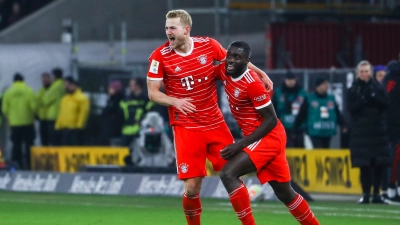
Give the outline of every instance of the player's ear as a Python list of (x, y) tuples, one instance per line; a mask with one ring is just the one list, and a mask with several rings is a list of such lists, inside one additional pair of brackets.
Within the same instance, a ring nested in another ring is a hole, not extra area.
[(188, 35), (186, 34), (190, 33), (191, 26), (190, 28), (190, 26), (186, 26), (185, 29), (184, 35)]

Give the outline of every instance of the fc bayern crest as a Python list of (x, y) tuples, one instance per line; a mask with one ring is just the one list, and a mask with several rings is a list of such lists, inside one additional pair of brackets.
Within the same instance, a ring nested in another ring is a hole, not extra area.
[(198, 61), (201, 62), (199, 63), (203, 65), (207, 63), (207, 56), (204, 54), (203, 54), (199, 56), (198, 59)]
[(234, 94), (235, 97), (238, 97), (240, 93), (240, 90), (239, 89), (235, 89)]
[(180, 171), (183, 173), (187, 173), (188, 171), (188, 165), (185, 163), (181, 163), (179, 166)]

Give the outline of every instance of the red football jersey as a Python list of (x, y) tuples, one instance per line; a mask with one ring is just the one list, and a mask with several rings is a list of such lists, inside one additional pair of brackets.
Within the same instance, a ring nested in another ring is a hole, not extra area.
[(163, 80), (167, 96), (179, 98), (189, 98), (194, 99), (190, 102), (196, 106), (196, 112), (185, 115), (173, 106), (168, 108), (171, 125), (180, 125), (190, 129), (213, 129), (219, 124), (224, 121), (222, 113), (218, 107), (218, 103), (216, 85), (216, 77), (214, 73), (214, 61), (222, 61), (226, 56), (226, 50), (214, 39), (207, 37), (192, 37), (192, 42), (190, 51), (186, 53), (181, 53), (176, 51), (170, 47), (168, 42), (156, 49), (151, 55), (149, 59), (149, 70), (147, 75), (147, 79), (152, 80)]
[(263, 83), (255, 72), (249, 69), (246, 70), (242, 75), (237, 78), (233, 78), (227, 75), (226, 76), (225, 63), (223, 63), (216, 67), (216, 74), (223, 82), (232, 114), (235, 118), (244, 135), (247, 136), (257, 128), (263, 120), (262, 116), (256, 111), (271, 104), (270, 97)]

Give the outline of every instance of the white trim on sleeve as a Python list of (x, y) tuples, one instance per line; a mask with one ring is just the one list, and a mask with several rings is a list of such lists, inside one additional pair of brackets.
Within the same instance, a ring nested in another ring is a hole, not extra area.
[(152, 80), (161, 81), (164, 79), (162, 78), (155, 78), (147, 77), (148, 80)]
[(260, 106), (254, 108), (259, 109), (266, 107), (271, 104), (271, 100), (266, 103)]

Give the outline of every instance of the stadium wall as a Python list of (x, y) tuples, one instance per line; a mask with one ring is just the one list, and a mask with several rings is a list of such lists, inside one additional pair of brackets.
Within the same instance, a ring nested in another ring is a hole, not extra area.
[[(57, 42), (61, 41), (62, 25), (63, 19), (70, 19), (78, 24), (78, 37), (79, 41), (101, 41), (109, 40), (109, 24), (114, 25), (114, 40), (120, 39), (121, 33), (121, 22), (126, 21), (128, 39), (144, 39), (165, 38), (165, 33), (163, 28), (165, 24), (165, 15), (171, 6), (174, 9), (187, 9), (191, 14), (193, 21), (193, 29), (191, 33), (194, 36), (200, 35), (205, 36), (216, 36), (216, 30), (214, 14), (214, 0), (192, 1), (172, 0), (172, 5), (168, 5), (169, 1), (151, 0), (87, 0), (83, 1), (79, 0), (58, 0), (11, 26), (0, 33), (0, 42), (7, 43)], [(220, 12), (218, 27), (220, 30), (220, 34), (230, 34), (262, 32), (265, 31), (265, 22), (269, 16), (252, 13), (251, 15), (245, 14), (235, 14), (235, 16), (227, 16)], [(223, 1), (219, 1), (221, 5), (222, 7)]]
[[(68, 173), (42, 172), (15, 172), (13, 173), (0, 171), (0, 190), (24, 192), (59, 193), (78, 194), (122, 195), (165, 196), (170, 196), (181, 197), (184, 191), (183, 186), (183, 182), (177, 179), (176, 175), (162, 174), (131, 174), (109, 173), (78, 173), (74, 174)], [(219, 177), (204, 177), (201, 193), (201, 197), (212, 198), (223, 198), (227, 199), (228, 195)], [(264, 198), (270, 200), (277, 200), (271, 187), (268, 185), (263, 187)], [(259, 183), (256, 177), (245, 177), (244, 181), (247, 187)]]

